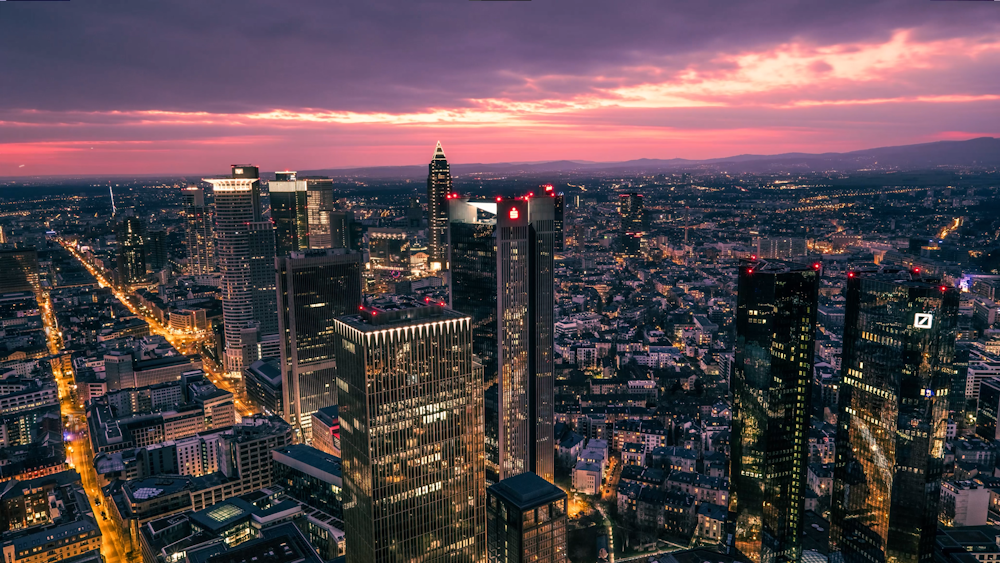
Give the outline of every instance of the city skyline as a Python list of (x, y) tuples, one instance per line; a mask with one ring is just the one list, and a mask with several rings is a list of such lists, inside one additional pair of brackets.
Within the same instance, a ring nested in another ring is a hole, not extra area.
[[(45, 4), (5, 3), (0, 33), (22, 47), (0, 62), (0, 73), (20, 78), (0, 86), (0, 175), (202, 172), (220, 162), (250, 160), (267, 169), (420, 164), (426, 143), (439, 139), (463, 150), (452, 153), (454, 163), (566, 159), (707, 158), (749, 153), (822, 152), (998, 135), (1000, 44), (993, 4), (888, 0), (828, 6), (782, 0), (730, 7), (724, 15), (694, 5), (639, 2), (626, 9), (606, 2), (444, 3), (351, 8), (306, 3), (279, 7), (265, 2), (204, 4), (179, 1), (169, 7), (101, 2)], [(64, 80), (75, 84), (72, 98), (61, 94)], [(338, 21), (334, 35), (316, 26)]]

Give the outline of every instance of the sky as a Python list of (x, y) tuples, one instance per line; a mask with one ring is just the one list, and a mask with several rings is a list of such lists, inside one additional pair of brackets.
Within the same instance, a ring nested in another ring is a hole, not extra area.
[(452, 163), (513, 162), (556, 160), (618, 161), (639, 158), (702, 158), (789, 152), (825, 152), (1000, 135), (1000, 2), (939, 2), (924, 0), (693, 2), (689, 0), (533, 0), (526, 2), (407, 0), (350, 2), (327, 0), (71, 0), (67, 2), (0, 2), (0, 176), (40, 175), (225, 173), (231, 163), (255, 163), (265, 170), (337, 168), (428, 163), (439, 139)]

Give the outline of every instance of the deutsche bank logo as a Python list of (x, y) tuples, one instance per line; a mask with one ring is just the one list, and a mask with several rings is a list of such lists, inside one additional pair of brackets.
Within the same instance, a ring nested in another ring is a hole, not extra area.
[(933, 314), (921, 313), (916, 313), (914, 319), (914, 328), (921, 329), (928, 329), (932, 328), (933, 318)]

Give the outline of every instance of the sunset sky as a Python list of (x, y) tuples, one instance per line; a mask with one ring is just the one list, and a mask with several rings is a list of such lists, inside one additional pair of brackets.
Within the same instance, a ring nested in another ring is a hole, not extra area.
[(72, 0), (68, 2), (0, 2), (0, 175), (204, 173), (224, 171), (234, 162), (252, 162), (267, 170), (419, 164), (429, 162), (436, 141), (441, 140), (451, 162), (464, 163), (568, 159), (612, 161), (640, 158), (713, 158), (745, 153), (822, 152), (1000, 135), (1000, 2), (936, 2), (921, 0), (693, 2), (688, 0), (533, 0), (529, 2), (282, 0)]

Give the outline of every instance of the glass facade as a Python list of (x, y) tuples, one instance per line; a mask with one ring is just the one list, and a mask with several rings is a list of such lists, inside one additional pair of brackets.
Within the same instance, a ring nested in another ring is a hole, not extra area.
[(453, 308), (473, 317), (474, 351), (483, 363), (486, 399), (487, 480), (490, 484), (531, 470), (550, 482), (554, 479), (553, 394), (553, 295), (554, 197), (524, 199), (502, 198), (498, 201), (481, 202), (458, 199), (451, 199), (451, 295)]
[(341, 317), (336, 325), (340, 345), (337, 383), (340, 388), (339, 412), (342, 425), (342, 466), (345, 488), (345, 517), (346, 555), (348, 563), (372, 563), (404, 561), (436, 561), (479, 562), (485, 558), (485, 484), (482, 380), (473, 372), (471, 318), (435, 304), (428, 305), (399, 299), (378, 301), (356, 316)]
[(285, 375), (285, 418), (307, 442), (311, 437), (311, 414), (321, 408), (337, 404), (336, 369), (337, 340), (335, 336), (334, 322), (337, 317), (357, 311), (362, 302), (362, 254), (329, 249), (293, 252), (276, 260), (279, 302), (279, 332), (282, 338), (281, 361)]
[(144, 225), (137, 217), (128, 217), (119, 223), (116, 234), (116, 239), (118, 247), (117, 262), (119, 279), (122, 286), (143, 281), (146, 275), (146, 261), (144, 236)]
[(564, 491), (530, 472), (500, 482), (487, 490), (487, 562), (492, 563), (526, 563), (531, 562), (564, 563), (568, 561), (566, 533), (567, 521), (566, 511), (567, 497)]
[(851, 563), (886, 561), (905, 563), (928, 561), (933, 557), (948, 410), (950, 364), (954, 355), (955, 329), (959, 298), (955, 289), (925, 281), (907, 270), (884, 269), (850, 273), (846, 293), (846, 310), (836, 455), (831, 512), (831, 561)]
[(808, 267), (782, 262), (745, 261), (740, 265), (736, 322), (735, 368), (732, 379), (733, 405), (733, 438), (731, 444), (731, 507), (735, 513), (733, 546), (754, 563), (771, 563), (800, 560), (809, 446), (810, 410), (819, 278), (818, 272)]
[(340, 246), (333, 243), (331, 214), (333, 213), (333, 180), (324, 178), (306, 178), (307, 201), (308, 248), (317, 249), (335, 248)]
[(206, 203), (204, 189), (190, 185), (183, 190), (183, 207), (186, 225), (187, 272), (191, 275), (201, 275), (215, 272), (215, 253), (213, 240), (212, 215)]
[(274, 222), (276, 243), (276, 255), (283, 256), (291, 251), (309, 248), (309, 228), (307, 212), (307, 203), (306, 182), (295, 178), (294, 172), (278, 172), (278, 179), (269, 183), (269, 191), (271, 206), (271, 216)]
[(442, 269), (448, 269), (449, 252), (448, 247), (449, 238), (448, 229), (448, 200), (452, 190), (452, 179), (450, 173), (450, 167), (439, 141), (436, 147), (433, 158), (429, 165), (428, 186), (428, 200), (429, 258), (432, 266), (437, 265)]
[(619, 215), (620, 219), (619, 232), (620, 245), (623, 253), (628, 256), (637, 256), (640, 251), (641, 238), (645, 230), (645, 215), (642, 195), (635, 193), (619, 195)]
[(14, 247), (10, 245), (0, 246), (0, 294), (27, 291), (37, 291), (39, 287), (39, 272), (37, 250), (32, 247)]

